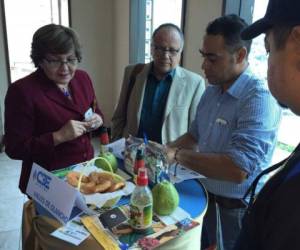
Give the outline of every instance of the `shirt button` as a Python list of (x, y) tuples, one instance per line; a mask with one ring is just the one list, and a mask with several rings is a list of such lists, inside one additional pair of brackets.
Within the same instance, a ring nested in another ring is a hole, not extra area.
[(85, 141), (85, 139), (83, 138), (81, 138), (81, 142), (84, 143)]
[(87, 156), (86, 152), (85, 154), (84, 152), (83, 157), (86, 158)]
[(220, 103), (217, 103), (218, 108), (220, 105)]

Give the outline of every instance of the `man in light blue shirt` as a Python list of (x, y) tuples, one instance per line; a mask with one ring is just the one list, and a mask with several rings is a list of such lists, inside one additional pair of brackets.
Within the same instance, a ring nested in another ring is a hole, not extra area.
[(216, 19), (208, 25), (200, 52), (204, 59), (202, 66), (209, 84), (199, 103), (195, 119), (188, 132), (167, 146), (168, 157), (171, 162), (175, 161), (198, 172), (207, 177), (203, 182), (209, 194), (209, 202), (207, 214), (204, 219), (202, 244), (202, 248), (216, 244), (218, 249), (232, 249), (241, 227), (241, 219), (246, 209), (246, 205), (242, 198), (255, 177), (269, 164), (275, 147), (278, 127), (281, 115), (280, 108), (262, 81), (255, 77), (249, 69), (247, 59), (252, 41), (243, 41), (240, 36), (241, 31), (247, 26), (244, 20), (235, 15), (228, 15)]

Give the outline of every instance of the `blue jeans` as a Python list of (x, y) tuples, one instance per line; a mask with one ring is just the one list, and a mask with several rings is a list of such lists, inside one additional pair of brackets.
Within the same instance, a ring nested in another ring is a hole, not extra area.
[(242, 220), (247, 208), (226, 208), (219, 205), (213, 200), (209, 200), (207, 212), (204, 218), (203, 225), (202, 241), (201, 245), (201, 249), (204, 249), (211, 245), (216, 244), (218, 250), (232, 250), (239, 235), (242, 225)]

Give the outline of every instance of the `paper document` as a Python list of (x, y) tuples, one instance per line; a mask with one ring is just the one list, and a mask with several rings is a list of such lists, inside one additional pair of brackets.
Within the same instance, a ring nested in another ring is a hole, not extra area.
[(187, 218), (191, 219), (191, 218), (190, 214), (183, 209), (179, 207), (177, 207), (174, 212), (170, 215), (166, 216), (158, 216), (162, 222), (166, 225), (171, 225), (183, 220)]
[(172, 183), (179, 183), (186, 180), (193, 179), (206, 178), (206, 177), (194, 171), (187, 168), (182, 165), (174, 163), (169, 168), (169, 176)]
[(89, 236), (90, 234), (85, 228), (83, 224), (81, 223), (80, 218), (79, 216), (70, 221), (64, 226), (59, 228), (50, 234), (53, 236), (60, 239), (68, 242), (72, 244), (77, 246)]
[(125, 138), (121, 138), (121, 139), (114, 141), (114, 142), (107, 145), (106, 146), (110, 152), (112, 152), (116, 157), (120, 159), (124, 159), (125, 142)]

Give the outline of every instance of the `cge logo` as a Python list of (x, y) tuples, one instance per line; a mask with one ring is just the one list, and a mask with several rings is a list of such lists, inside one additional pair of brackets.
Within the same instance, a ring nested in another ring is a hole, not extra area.
[(52, 178), (44, 173), (40, 171), (38, 171), (34, 173), (34, 176), (39, 184), (46, 189), (49, 190), (49, 185)]

